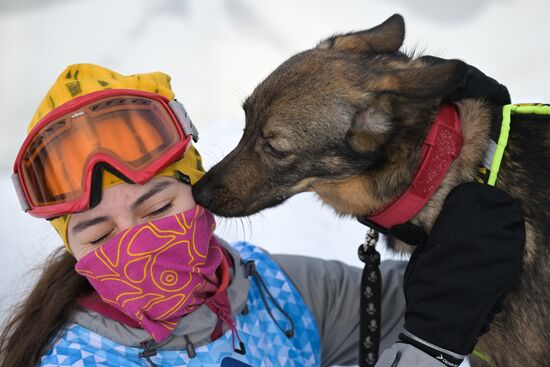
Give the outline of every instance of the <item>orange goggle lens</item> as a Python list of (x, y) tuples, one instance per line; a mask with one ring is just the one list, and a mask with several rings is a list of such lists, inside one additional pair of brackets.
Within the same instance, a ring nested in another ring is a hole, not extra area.
[(84, 194), (84, 186), (94, 159), (109, 163), (114, 162), (130, 171), (138, 172), (145, 169), (158, 160), (177, 143), (185, 139), (179, 126), (170, 113), (166, 104), (154, 99), (130, 95), (118, 95), (103, 99), (72, 111), (46, 124), (33, 137), (20, 159), (19, 172), (32, 207), (53, 205), (77, 199)]

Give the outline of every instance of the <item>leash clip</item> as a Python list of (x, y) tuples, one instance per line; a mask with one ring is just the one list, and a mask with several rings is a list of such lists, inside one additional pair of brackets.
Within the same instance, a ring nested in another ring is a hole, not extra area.
[(376, 265), (380, 264), (380, 254), (376, 251), (375, 247), (378, 242), (379, 238), (379, 232), (373, 229), (369, 229), (369, 230), (366, 234), (364, 243), (359, 246), (358, 251), (358, 256), (361, 261), (366, 264), (372, 265)]

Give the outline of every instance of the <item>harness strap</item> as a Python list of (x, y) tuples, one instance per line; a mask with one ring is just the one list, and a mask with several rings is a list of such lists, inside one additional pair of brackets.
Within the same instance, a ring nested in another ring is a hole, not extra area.
[(514, 114), (525, 114), (546, 115), (550, 115), (550, 105), (542, 104), (529, 104), (512, 104), (504, 105), (502, 109), (502, 122), (499, 136), (494, 156), (490, 169), (490, 175), (487, 183), (493, 186), (495, 185), (506, 146), (508, 141), (511, 121), (511, 116)]

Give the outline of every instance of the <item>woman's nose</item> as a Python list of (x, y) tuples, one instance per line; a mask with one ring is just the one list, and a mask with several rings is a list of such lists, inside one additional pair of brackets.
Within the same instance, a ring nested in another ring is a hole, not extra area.
[(126, 230), (144, 223), (148, 221), (142, 218), (131, 215), (123, 215), (116, 219), (116, 223), (118, 232), (121, 232)]

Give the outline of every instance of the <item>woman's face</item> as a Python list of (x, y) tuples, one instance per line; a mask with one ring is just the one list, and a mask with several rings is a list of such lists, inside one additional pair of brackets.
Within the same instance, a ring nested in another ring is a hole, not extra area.
[(100, 204), (95, 207), (84, 212), (73, 214), (68, 222), (68, 239), (72, 252), (78, 261), (87, 254), (93, 251), (106, 241), (121, 231), (140, 224), (177, 214), (190, 209), (196, 205), (191, 192), (191, 187), (171, 177), (156, 177), (143, 185), (123, 183), (107, 188), (103, 192)]

